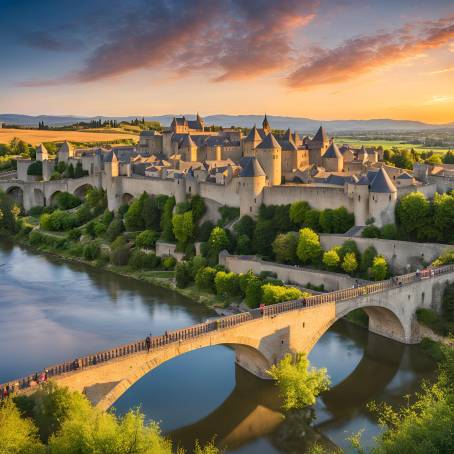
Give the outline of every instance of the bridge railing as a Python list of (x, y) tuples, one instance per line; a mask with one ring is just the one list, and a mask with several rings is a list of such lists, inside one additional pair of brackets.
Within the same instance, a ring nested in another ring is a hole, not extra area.
[[(270, 316), (293, 310), (316, 306), (322, 304), (352, 299), (372, 293), (376, 293), (412, 283), (416, 281), (454, 271), (454, 264), (450, 264), (417, 273), (410, 273), (386, 280), (354, 288), (337, 290), (329, 293), (316, 295), (297, 300), (293, 300), (267, 306), (262, 309), (256, 309), (238, 314), (229, 316), (184, 328), (166, 332), (162, 335), (150, 337), (150, 348), (155, 349), (176, 342), (192, 339), (216, 330), (229, 328), (241, 324), (259, 317)], [(88, 367), (147, 350), (146, 341), (142, 339), (134, 342), (118, 346), (114, 348), (89, 355), (70, 361), (47, 367), (47, 377), (51, 378), (66, 373)], [(7, 388), (12, 391), (29, 387), (39, 379), (39, 374), (33, 374), (0, 385), (0, 390)]]

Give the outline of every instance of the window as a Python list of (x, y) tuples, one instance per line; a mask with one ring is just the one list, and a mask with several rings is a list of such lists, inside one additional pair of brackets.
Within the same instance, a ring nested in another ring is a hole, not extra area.
[(250, 206), (250, 212), (252, 212), (252, 206)]
[(391, 201), (391, 195), (389, 195), (389, 201)]
[(192, 189), (190, 185), (189, 187), (189, 193), (191, 193), (191, 189)]

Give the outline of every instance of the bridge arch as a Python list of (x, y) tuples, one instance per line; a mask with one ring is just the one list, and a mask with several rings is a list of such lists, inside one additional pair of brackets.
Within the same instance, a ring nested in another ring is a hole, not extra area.
[(53, 192), (48, 199), (48, 204), (50, 207), (54, 207), (56, 204), (56, 199), (59, 194), (63, 191), (57, 190)]
[[(236, 338), (231, 336), (227, 342), (224, 338), (217, 342), (213, 338), (207, 337), (191, 343), (173, 344), (169, 344), (166, 348), (162, 348), (155, 351), (151, 350), (150, 353), (144, 353), (137, 356), (138, 362), (132, 366), (130, 362), (127, 362), (127, 370), (123, 372), (120, 380), (107, 382), (86, 387), (83, 390), (91, 402), (101, 409), (105, 410), (111, 407), (119, 397), (143, 377), (161, 365), (179, 356), (192, 351), (217, 345), (227, 345), (235, 350), (237, 363), (243, 368), (260, 377), (266, 379), (270, 378), (264, 372), (270, 368), (273, 362), (271, 358), (260, 350), (256, 340), (242, 336)], [(119, 363), (114, 363), (118, 367)]]
[(93, 189), (93, 187), (91, 184), (87, 183), (85, 183), (78, 187), (73, 191), (73, 194), (77, 197), (82, 200), (84, 199), (86, 194), (89, 190)]
[(9, 187), (6, 191), (6, 193), (13, 201), (19, 205), (23, 206), (24, 202), (24, 193), (23, 189), (19, 186), (15, 185)]

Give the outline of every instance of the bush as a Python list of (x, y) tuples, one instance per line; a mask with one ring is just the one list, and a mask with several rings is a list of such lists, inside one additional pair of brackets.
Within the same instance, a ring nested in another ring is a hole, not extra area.
[(190, 262), (184, 261), (177, 264), (175, 268), (175, 272), (176, 284), (178, 288), (186, 288), (192, 281), (192, 268)]
[(252, 242), (250, 238), (247, 235), (243, 234), (237, 237), (237, 242), (235, 250), (235, 253), (239, 255), (248, 255), (253, 253)]
[(298, 235), (294, 232), (289, 232), (285, 234), (279, 234), (275, 239), (272, 245), (272, 248), (275, 255), (277, 261), (283, 263), (294, 263), (296, 260), (296, 251), (298, 243)]
[(60, 209), (62, 210), (66, 210), (74, 208), (78, 206), (82, 203), (80, 199), (74, 195), (68, 192), (61, 192), (55, 196), (55, 206)]
[(124, 231), (124, 227), (122, 219), (120, 217), (116, 216), (110, 224), (106, 232), (106, 237), (109, 241), (113, 241), (116, 238)]
[(228, 247), (229, 243), (229, 239), (225, 230), (221, 227), (215, 227), (212, 231), (208, 240), (210, 255), (215, 258), (217, 263), (219, 252), (220, 252)]
[(42, 165), (42, 161), (33, 161), (27, 169), (27, 175), (34, 176), (42, 176), (43, 172)]
[(396, 226), (393, 224), (386, 224), (381, 228), (380, 233), (381, 238), (383, 238), (389, 240), (393, 240), (397, 238), (397, 234), (398, 234)]
[(373, 246), (369, 246), (363, 253), (361, 257), (360, 266), (360, 272), (364, 275), (368, 275), (372, 266), (374, 258), (377, 256), (377, 252), (375, 248)]
[(450, 250), (445, 252), (439, 257), (435, 260), (433, 261), (432, 266), (438, 267), (443, 265), (450, 264), (454, 263), (454, 250)]
[(448, 284), (444, 291), (442, 305), (442, 313), (445, 319), (449, 322), (454, 322), (454, 284)]
[(229, 297), (238, 295), (240, 293), (239, 282), (239, 277), (236, 273), (220, 271), (216, 275), (214, 281), (217, 295), (222, 296)]
[(161, 238), (165, 241), (169, 241), (171, 242), (175, 240), (173, 233), (172, 216), (173, 218), (173, 209), (175, 205), (175, 197), (170, 197), (165, 201), (161, 218), (161, 224), (160, 222), (162, 233)]
[(234, 220), (240, 216), (240, 209), (235, 207), (223, 206), (224, 207), (220, 207), (218, 211), (221, 215), (221, 219), (219, 222), (220, 225), (223, 226)]
[(205, 203), (202, 197), (198, 195), (194, 195), (191, 199), (190, 204), (190, 210), (191, 210), (193, 214), (193, 218), (195, 223), (198, 223), (205, 213), (206, 212), (206, 208)]
[(365, 227), (361, 233), (361, 236), (364, 238), (379, 238), (381, 234), (381, 232), (379, 228), (374, 225), (369, 225)]
[(372, 266), (371, 269), (371, 277), (376, 281), (380, 281), (385, 279), (388, 275), (388, 265), (385, 258), (382, 256), (376, 256), (373, 260)]
[(253, 276), (255, 277), (250, 279), (247, 285), (245, 293), (245, 303), (251, 308), (255, 308), (262, 304), (263, 296), (262, 285), (263, 287), (263, 281), (257, 277)]
[(94, 223), (94, 233), (96, 237), (100, 237), (101, 236), (105, 233), (107, 229), (106, 224), (98, 221)]
[(196, 278), (195, 277), (200, 269), (202, 269), (207, 266), (207, 261), (204, 257), (200, 256), (194, 256), (191, 260), (191, 273), (194, 280)]
[(81, 232), (79, 229), (75, 228), (73, 229), (71, 229), (68, 233), (68, 239), (72, 241), (77, 241), (79, 240), (81, 236)]
[(156, 242), (159, 237), (158, 233), (152, 230), (145, 230), (139, 234), (135, 239), (135, 245), (140, 248), (149, 249), (151, 249), (155, 247)]
[(265, 305), (275, 304), (286, 301), (298, 299), (304, 296), (303, 292), (296, 288), (287, 287), (274, 285), (267, 283), (262, 286), (263, 298), (262, 300)]
[(250, 238), (253, 238), (256, 223), (250, 216), (246, 215), (242, 216), (240, 220), (233, 226), (234, 230), (237, 235), (237, 236), (246, 235)]
[(40, 225), (42, 229), (52, 231), (65, 231), (70, 229), (76, 226), (77, 222), (77, 218), (73, 214), (69, 213), (59, 210), (55, 210), (53, 213), (49, 214), (46, 213), (40, 216)]
[(299, 233), (299, 237), (297, 249), (297, 255), (302, 263), (313, 263), (317, 262), (322, 252), (320, 244), (319, 236), (312, 230), (308, 228), (302, 228)]
[(130, 255), (131, 255), (129, 246), (127, 244), (123, 244), (125, 245), (116, 248), (111, 251), (110, 257), (110, 261), (113, 265), (118, 266), (125, 266), (129, 263)]
[(214, 280), (217, 273), (217, 270), (211, 267), (204, 267), (198, 271), (195, 277), (195, 282), (198, 289), (204, 290), (208, 290), (214, 292), (215, 290), (215, 285)]
[(97, 259), (100, 255), (100, 247), (97, 243), (91, 242), (86, 244), (85, 244), (83, 248), (83, 257), (87, 260), (91, 261)]
[(168, 256), (163, 259), (162, 258), (162, 263), (163, 267), (167, 270), (172, 270), (174, 269), (176, 264), (176, 260), (175, 258), (171, 256)]
[(326, 251), (323, 255), (323, 260), (322, 258), (323, 263), (327, 269), (331, 270), (335, 270), (339, 266), (340, 260), (338, 253), (335, 249), (330, 249), (332, 250)]
[(342, 268), (346, 273), (351, 274), (355, 272), (357, 270), (358, 266), (357, 260), (355, 254), (352, 252), (348, 252), (350, 253), (345, 254), (342, 264)]
[(103, 214), (101, 218), (101, 222), (107, 227), (108, 227), (114, 218), (114, 214), (113, 212), (106, 209)]
[(214, 225), (211, 221), (206, 221), (199, 227), (198, 231), (198, 235), (197, 237), (199, 241), (204, 242), (208, 241), (208, 240), (210, 236), (211, 232), (215, 226)]

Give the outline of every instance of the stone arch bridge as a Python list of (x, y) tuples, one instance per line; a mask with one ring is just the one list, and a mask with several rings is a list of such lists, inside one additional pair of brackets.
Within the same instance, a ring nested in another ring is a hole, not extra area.
[[(420, 342), (420, 338), (415, 313), (417, 308), (430, 306), (440, 301), (446, 284), (454, 280), (454, 265), (447, 265), (431, 270), (426, 270), (418, 276), (414, 273), (356, 288), (345, 289), (265, 307), (262, 315), (258, 309), (170, 332), (165, 335), (153, 337), (151, 351), (147, 352), (144, 339), (138, 341), (47, 368), (49, 377), (62, 386), (85, 393), (90, 400), (101, 409), (108, 409), (125, 391), (146, 374), (172, 358), (197, 349), (222, 344), (231, 346), (235, 350), (237, 364), (260, 378), (269, 378), (265, 371), (288, 353), (309, 352), (319, 339), (332, 324), (353, 310), (362, 308), (369, 314), (369, 331), (407, 344)], [(7, 383), (20, 392), (27, 392), (33, 388), (33, 375)]]
[(51, 206), (56, 195), (61, 192), (68, 192), (82, 198), (88, 188), (93, 187), (101, 187), (101, 175), (92, 175), (74, 179), (67, 179), (51, 181), (23, 181), (15, 179), (0, 179), (0, 188), (19, 204), (23, 206), (26, 211), (35, 206)]

